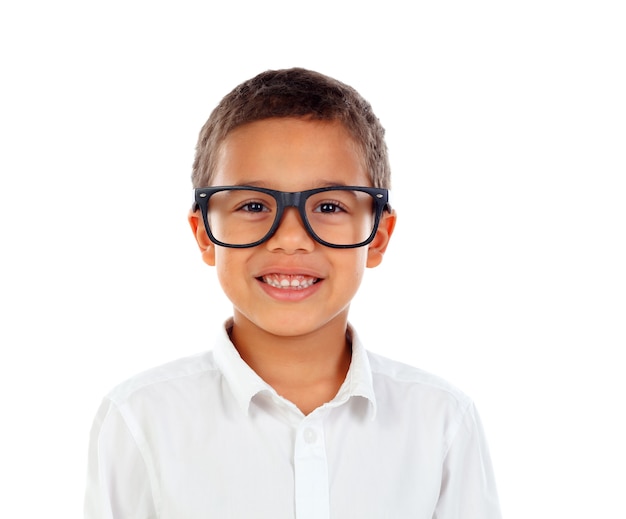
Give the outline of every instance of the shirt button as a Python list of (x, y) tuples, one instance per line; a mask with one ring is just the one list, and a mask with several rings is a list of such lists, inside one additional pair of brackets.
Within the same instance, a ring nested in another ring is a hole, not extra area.
[(310, 428), (306, 428), (303, 433), (304, 440), (307, 444), (311, 444), (316, 442), (317, 438), (317, 434), (314, 430)]

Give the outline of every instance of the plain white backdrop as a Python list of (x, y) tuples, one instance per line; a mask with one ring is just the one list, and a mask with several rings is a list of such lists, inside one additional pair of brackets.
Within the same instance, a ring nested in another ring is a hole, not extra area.
[(399, 214), (397, 230), (383, 266), (370, 271), (352, 308), (352, 319), (370, 349), (442, 375), (473, 397), (484, 421), (495, 465), (504, 514), (509, 519), (572, 517), (625, 517), (626, 416), (623, 350), (626, 346), (626, 36), (626, 18), (619, 1), (433, 2), (366, 1), (166, 2), (111, 1), (106, 3), (59, 1), (5, 2), (0, 9), (0, 220), (2, 249), (0, 275), (0, 417), (1, 517), (81, 517), (88, 433), (101, 397), (123, 379), (160, 363), (206, 349), (206, 338), (230, 313), (211, 270), (202, 263), (185, 220), (191, 201), (190, 170), (198, 131), (217, 102), (238, 83), (266, 69), (299, 66), (315, 69), (353, 85), (370, 101), (387, 131), (393, 174), (393, 202)]

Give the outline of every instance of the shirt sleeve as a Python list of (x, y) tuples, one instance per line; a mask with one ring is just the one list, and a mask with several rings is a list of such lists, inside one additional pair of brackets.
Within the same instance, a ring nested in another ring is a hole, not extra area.
[(442, 484), (440, 496), (433, 519), (502, 519), (492, 465), (481, 422), (474, 406), (470, 405), (465, 413), (456, 433), (453, 438), (446, 456), (444, 460)]
[(84, 512), (85, 519), (156, 519), (157, 515), (148, 470), (140, 448), (118, 408), (107, 398), (102, 404), (95, 417), (91, 432), (88, 456), (88, 465)]

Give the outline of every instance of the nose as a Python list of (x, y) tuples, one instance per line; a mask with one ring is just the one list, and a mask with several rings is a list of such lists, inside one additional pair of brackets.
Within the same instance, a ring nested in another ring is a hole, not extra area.
[(286, 253), (292, 254), (300, 251), (307, 252), (313, 250), (315, 242), (306, 229), (297, 208), (293, 207), (289, 207), (285, 209), (278, 227), (274, 233), (266, 243), (269, 250), (281, 250)]

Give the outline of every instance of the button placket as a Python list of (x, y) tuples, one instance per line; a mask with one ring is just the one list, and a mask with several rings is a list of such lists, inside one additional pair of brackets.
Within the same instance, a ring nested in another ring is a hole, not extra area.
[(297, 431), (294, 457), (295, 501), (296, 515), (297, 519), (320, 519), (329, 517), (329, 486), (327, 462), (323, 428), (321, 420), (308, 416), (303, 421)]

